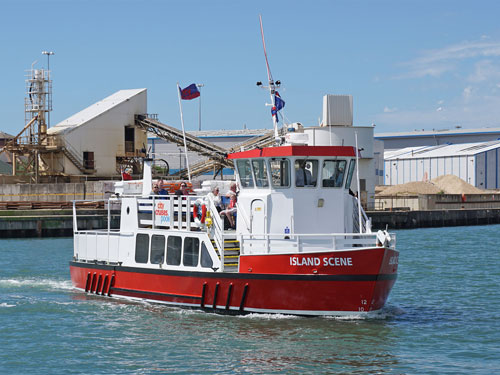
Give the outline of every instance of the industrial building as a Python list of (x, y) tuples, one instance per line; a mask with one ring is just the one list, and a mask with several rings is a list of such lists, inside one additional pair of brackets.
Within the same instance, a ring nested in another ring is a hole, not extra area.
[(489, 128), (467, 129), (457, 128), (450, 130), (437, 130), (425, 131), (401, 132), (381, 133), (375, 134), (375, 139), (383, 141), (385, 150), (395, 150), (409, 147), (426, 146), (436, 146), (450, 144), (488, 142), (500, 139), (500, 128)]
[(448, 144), (433, 146), (420, 146), (408, 147), (397, 150), (385, 151), (384, 158), (384, 185), (391, 185), (401, 184), (414, 181), (426, 181), (443, 175), (452, 174), (472, 185), (482, 189), (498, 189), (500, 185), (500, 169), (499, 158), (500, 140), (487, 142)]
[(129, 90), (121, 90), (94, 104), (62, 121), (47, 131), (47, 135), (51, 138), (51, 145), (59, 148), (63, 151), (44, 159), (51, 171), (70, 175), (89, 174), (96, 176), (110, 176), (118, 174), (121, 166), (132, 163), (135, 158), (145, 157), (147, 141), (146, 132), (135, 126), (135, 115), (147, 113), (147, 89), (131, 89)]

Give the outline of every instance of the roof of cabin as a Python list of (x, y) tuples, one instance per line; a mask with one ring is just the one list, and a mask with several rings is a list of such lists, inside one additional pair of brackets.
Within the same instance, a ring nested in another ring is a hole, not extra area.
[(355, 148), (351, 146), (280, 146), (278, 147), (271, 147), (240, 152), (233, 153), (228, 155), (228, 159), (252, 158), (267, 157), (305, 156), (334, 156), (355, 157)]

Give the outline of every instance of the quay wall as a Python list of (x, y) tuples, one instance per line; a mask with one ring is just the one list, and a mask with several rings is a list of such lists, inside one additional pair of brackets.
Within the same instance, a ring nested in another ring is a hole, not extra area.
[[(456, 210), (406, 211), (375, 211), (367, 212), (368, 217), (372, 218), (372, 226), (374, 230), (389, 228), (389, 230), (402, 229), (409, 229), (427, 227), (462, 226), (494, 224), (500, 224), (500, 209), (461, 209)], [(72, 236), (73, 232), (72, 210), (9, 210), (0, 212), (0, 238), (47, 237), (57, 237)], [(87, 230), (107, 228), (107, 209), (86, 209), (78, 211), (78, 230)], [(111, 229), (118, 229), (120, 220), (119, 211), (115, 210), (112, 212)]]
[(500, 208), (482, 209), (452, 209), (409, 211), (371, 211), (367, 212), (367, 216), (372, 219), (372, 226), (373, 230), (385, 229), (387, 225), (389, 230), (400, 229), (409, 229), (429, 227), (466, 226), (477, 225), (500, 224)]
[[(31, 210), (27, 211), (15, 210), (0, 211), (0, 238), (16, 238), (39, 237), (69, 237), (73, 235), (73, 221), (72, 210)], [(78, 210), (77, 219), (77, 225), (79, 230), (87, 230), (107, 228), (107, 210)], [(120, 216), (118, 211), (113, 211), (111, 217), (111, 229), (119, 229)]]
[(107, 198), (114, 189), (114, 181), (89, 181), (80, 183), (64, 183), (42, 184), (0, 184), (0, 202), (9, 202), (20, 201), (25, 202), (29, 201), (34, 202), (66, 202), (76, 200), (101, 200)]

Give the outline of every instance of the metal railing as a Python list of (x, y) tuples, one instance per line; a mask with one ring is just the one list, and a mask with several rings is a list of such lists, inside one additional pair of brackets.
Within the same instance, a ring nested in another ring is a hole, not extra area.
[[(377, 241), (377, 237), (376, 233), (356, 233), (348, 234), (344, 233), (322, 234), (293, 234), (287, 235), (281, 234), (245, 234), (241, 235), (240, 249), (242, 255), (259, 254), (274, 253), (305, 253), (323, 251), (332, 251), (359, 250), (364, 248), (383, 247)], [(388, 247), (394, 250), (396, 243), (396, 235), (391, 233), (391, 241)]]
[[(363, 233), (371, 233), (371, 220), (367, 216), (365, 211), (361, 205), (360, 209), (358, 206), (360, 203), (356, 197), (352, 197), (353, 205), (353, 213), (352, 217), (353, 223), (353, 231)], [(359, 226), (360, 221), (359, 218), (359, 212), (361, 212), (361, 232)]]

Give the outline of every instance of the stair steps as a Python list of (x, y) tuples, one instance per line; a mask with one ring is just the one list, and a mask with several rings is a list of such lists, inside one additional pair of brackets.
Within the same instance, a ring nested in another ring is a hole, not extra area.
[[(224, 270), (227, 272), (238, 272), (239, 259), (240, 251), (240, 246), (239, 242), (235, 239), (228, 239), (230, 238), (224, 240)], [(220, 255), (214, 241), (212, 239), (212, 243), (219, 257), (220, 260)]]

